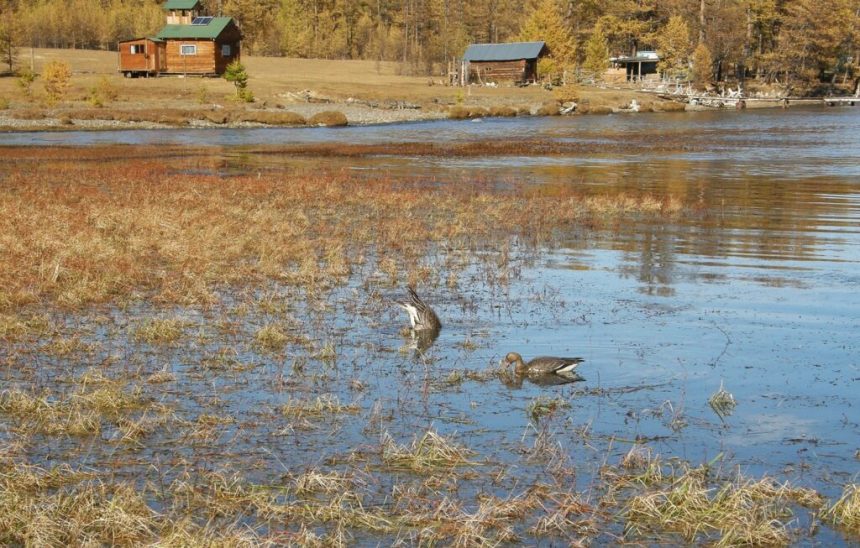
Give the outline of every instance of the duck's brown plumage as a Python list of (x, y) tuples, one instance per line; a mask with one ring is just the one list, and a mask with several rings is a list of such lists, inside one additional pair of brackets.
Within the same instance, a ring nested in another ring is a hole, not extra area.
[(439, 331), (441, 328), (441, 323), (438, 317), (431, 307), (423, 301), (412, 287), (407, 287), (408, 299), (405, 301), (398, 301), (397, 304), (402, 308), (407, 311), (412, 328), (417, 331), (427, 330), (430, 331)]
[(504, 362), (507, 364), (514, 364), (515, 372), (521, 375), (526, 374), (530, 375), (569, 374), (574, 371), (577, 365), (583, 362), (583, 358), (577, 357), (555, 357), (545, 356), (537, 357), (526, 363), (520, 354), (512, 352), (506, 355)]

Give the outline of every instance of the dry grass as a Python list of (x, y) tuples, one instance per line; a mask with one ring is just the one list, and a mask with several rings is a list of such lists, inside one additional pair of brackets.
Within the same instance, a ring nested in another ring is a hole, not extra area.
[(451, 119), (473, 119), (486, 117), (490, 115), (490, 111), (485, 107), (473, 105), (469, 106), (457, 105), (448, 109), (448, 117)]
[(136, 340), (150, 344), (168, 344), (176, 342), (182, 337), (183, 331), (187, 324), (185, 321), (177, 318), (168, 318), (164, 319), (155, 318), (145, 320), (136, 329), (133, 336)]
[(469, 459), (474, 453), (467, 448), (462, 447), (434, 431), (429, 430), (420, 437), (415, 437), (409, 446), (398, 445), (387, 433), (383, 435), (382, 445), (383, 461), (389, 467), (421, 473), (429, 473), (435, 470), (449, 470), (457, 467), (475, 465)]
[(856, 538), (860, 538), (860, 487), (856, 484), (852, 484), (845, 487), (841, 498), (823, 512), (821, 516), (823, 520), (844, 531)]
[[(27, 339), (39, 338), (48, 334), (52, 328), (50, 319), (46, 316), (41, 314), (33, 315), (22, 315), (0, 314), (0, 339), (8, 341), (16, 341)], [(23, 304), (29, 304), (32, 298), (28, 291), (23, 290), (21, 295)], [(0, 295), (0, 308), (3, 308), (3, 299)]]
[(349, 414), (354, 415), (360, 411), (360, 407), (355, 404), (341, 404), (338, 398), (332, 395), (319, 396), (312, 400), (292, 400), (279, 408), (280, 413), (284, 416), (297, 421), (302, 421), (307, 427), (312, 428), (316, 422), (327, 421), (340, 415)]
[(34, 394), (18, 389), (11, 389), (0, 392), (0, 412), (14, 419), (18, 431), (51, 435), (64, 434), (72, 436), (82, 436), (98, 434), (106, 421), (115, 423), (129, 412), (146, 408), (149, 404), (143, 399), (140, 388), (127, 389), (119, 383), (104, 382), (91, 391), (84, 388), (68, 397), (57, 397), (49, 393)]
[(255, 342), (261, 348), (271, 352), (276, 352), (281, 350), (285, 347), (289, 340), (288, 336), (280, 326), (270, 324), (262, 327), (255, 332)]
[(755, 546), (787, 544), (791, 539), (788, 524), (793, 515), (792, 504), (819, 506), (822, 500), (816, 493), (784, 484), (780, 485), (768, 478), (755, 481), (738, 476), (734, 481), (711, 485), (703, 468), (685, 470), (680, 476), (673, 476), (669, 485), (651, 492), (633, 496), (624, 507), (628, 535), (636, 536), (656, 531), (677, 533), (688, 543), (712, 542), (719, 546)]

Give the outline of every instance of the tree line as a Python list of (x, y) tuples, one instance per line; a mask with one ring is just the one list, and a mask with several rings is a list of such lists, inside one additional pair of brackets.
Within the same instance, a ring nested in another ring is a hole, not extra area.
[[(606, 67), (608, 56), (630, 54), (638, 50), (655, 49), (661, 54), (663, 74), (708, 81), (750, 77), (783, 82), (838, 82), (856, 78), (860, 49), (860, 0), (202, 0), (207, 14), (233, 16), (244, 33), (243, 50), (250, 54), (315, 58), (398, 61), (413, 74), (440, 74), (469, 44), (540, 39), (546, 41), (552, 53), (544, 68), (550, 71), (575, 70), (597, 73)], [(163, 0), (0, 0), (0, 62), (12, 66), (15, 47), (43, 47), (115, 49), (118, 40), (155, 34), (164, 23)]]

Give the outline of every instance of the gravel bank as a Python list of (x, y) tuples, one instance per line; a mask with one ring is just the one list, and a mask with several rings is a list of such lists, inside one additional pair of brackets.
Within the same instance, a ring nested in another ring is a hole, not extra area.
[[(410, 108), (394, 109), (376, 108), (365, 105), (350, 103), (296, 103), (285, 105), (283, 109), (266, 109), (273, 112), (293, 112), (309, 119), (315, 114), (325, 111), (338, 111), (343, 113), (351, 125), (368, 125), (442, 119), (447, 118), (447, 113), (441, 109), (431, 110)], [(14, 116), (14, 111), (0, 111), (0, 129), (7, 131), (65, 130), (77, 129), (98, 130), (148, 129), (178, 127), (174, 124), (92, 119), (78, 119), (64, 115), (62, 111), (46, 112), (46, 117), (39, 119), (19, 119)], [(266, 124), (247, 122), (241, 122), (218, 124), (205, 120), (189, 120), (186, 127), (208, 128), (219, 127), (266, 127)]]

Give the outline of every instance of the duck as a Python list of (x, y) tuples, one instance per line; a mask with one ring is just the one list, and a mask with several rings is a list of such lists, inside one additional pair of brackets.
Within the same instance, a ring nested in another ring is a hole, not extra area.
[(564, 376), (575, 375), (574, 371), (577, 366), (585, 360), (580, 357), (557, 357), (543, 356), (537, 357), (526, 363), (520, 354), (515, 352), (510, 352), (505, 357), (503, 361), (503, 365), (507, 365), (514, 364), (514, 370), (517, 375), (533, 377), (551, 375), (560, 375)]
[(437, 315), (432, 308), (428, 305), (419, 297), (412, 286), (407, 288), (408, 298), (406, 301), (395, 301), (397, 305), (404, 309), (408, 313), (411, 326), (414, 332), (423, 331), (437, 332), (441, 329), (442, 325)]

